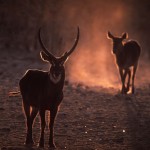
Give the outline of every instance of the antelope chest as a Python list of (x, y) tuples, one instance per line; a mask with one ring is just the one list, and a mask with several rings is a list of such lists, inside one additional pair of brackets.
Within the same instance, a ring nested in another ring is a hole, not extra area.
[(41, 100), (43, 99), (41, 99), (40, 103), (41, 102), (40, 106), (45, 109), (50, 110), (51, 109), (59, 106), (63, 98), (63, 93), (58, 93), (58, 94), (47, 96), (46, 99)]

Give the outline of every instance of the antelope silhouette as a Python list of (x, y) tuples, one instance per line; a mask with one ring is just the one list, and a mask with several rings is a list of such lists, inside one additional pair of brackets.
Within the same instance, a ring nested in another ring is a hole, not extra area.
[[(141, 47), (139, 45), (136, 41), (132, 40), (125, 42), (122, 41), (127, 38), (127, 33), (123, 33), (121, 37), (117, 37), (113, 36), (109, 31), (108, 33), (108, 38), (112, 39), (113, 43), (113, 54), (114, 54), (116, 58), (116, 62), (118, 66), (121, 79), (122, 83), (122, 88), (121, 92), (122, 94), (126, 94), (130, 89), (130, 83), (131, 73), (132, 71), (132, 84), (131, 82), (132, 88), (132, 94), (134, 94), (135, 90), (134, 85), (134, 81), (139, 59), (141, 51)], [(126, 77), (128, 74), (128, 77), (127, 86), (125, 86)], [(133, 72), (131, 69), (131, 67), (133, 67)]]
[(62, 57), (56, 57), (50, 52), (47, 49), (43, 43), (41, 37), (41, 28), (39, 31), (39, 41), (41, 46), (43, 50), (40, 53), (41, 58), (42, 60), (50, 63), (51, 64), (50, 69), (49, 71), (36, 70), (27, 70), (23, 77), (22, 78), (19, 83), (21, 95), (22, 95), (24, 112), (25, 112), (26, 120), (27, 132), (25, 144), (28, 145), (33, 145), (34, 143), (32, 136), (32, 126), (38, 111), (41, 119), (41, 133), (39, 143), (39, 147), (44, 147), (44, 132), (46, 124), (45, 118), (45, 114), (46, 110), (50, 111), (50, 120), (49, 127), (50, 131), (49, 142), (49, 147), (54, 148), (55, 148), (55, 144), (53, 138), (54, 123), (56, 115), (58, 111), (58, 108), (60, 104), (63, 99), (63, 89), (65, 77), (65, 69), (64, 64), (67, 59), (69, 56), (75, 49), (78, 43), (79, 37), (79, 26), (77, 29), (77, 36), (74, 44), (72, 48), (61, 56)]

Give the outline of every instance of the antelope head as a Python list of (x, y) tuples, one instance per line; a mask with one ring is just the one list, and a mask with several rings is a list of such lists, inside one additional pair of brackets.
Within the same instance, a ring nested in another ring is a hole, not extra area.
[(61, 77), (64, 73), (65, 71), (64, 64), (67, 60), (70, 55), (75, 49), (78, 43), (79, 37), (79, 26), (77, 29), (77, 36), (75, 40), (75, 42), (70, 50), (66, 52), (60, 57), (56, 57), (47, 49), (42, 41), (41, 36), (41, 28), (39, 31), (39, 41), (43, 50), (40, 53), (41, 58), (42, 60), (50, 63), (51, 65), (49, 74), (50, 76), (51, 81), (53, 81), (55, 83), (59, 82), (61, 78)]
[(123, 33), (121, 37), (117, 37), (113, 36), (108, 30), (108, 34), (107, 35), (109, 39), (112, 39), (113, 43), (113, 53), (116, 54), (117, 54), (118, 51), (122, 50), (123, 46), (123, 40), (127, 38), (127, 33)]

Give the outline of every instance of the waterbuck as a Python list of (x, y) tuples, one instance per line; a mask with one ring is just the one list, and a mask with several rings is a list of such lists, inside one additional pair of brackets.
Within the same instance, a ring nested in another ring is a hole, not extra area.
[(55, 145), (53, 139), (53, 130), (55, 118), (58, 110), (58, 108), (63, 98), (63, 89), (65, 77), (65, 71), (64, 64), (67, 59), (69, 56), (75, 49), (78, 43), (79, 37), (79, 26), (77, 29), (77, 36), (74, 44), (72, 48), (61, 56), (62, 57), (56, 57), (50, 52), (47, 49), (43, 43), (41, 37), (41, 30), (39, 30), (39, 41), (41, 46), (43, 50), (39, 53), (43, 61), (49, 62), (51, 64), (50, 69), (49, 71), (33, 70), (28, 70), (20, 81), (19, 83), (20, 89), (21, 94), (23, 99), (23, 106), (26, 117), (27, 121), (26, 119), (27, 132), (25, 144), (28, 145), (33, 145), (34, 143), (32, 137), (32, 126), (38, 111), (41, 119), (41, 133), (40, 137), (39, 144), (40, 147), (44, 147), (44, 131), (46, 124), (45, 118), (45, 114), (46, 110), (50, 111), (50, 120), (49, 127), (50, 131), (49, 142), (49, 147), (54, 148), (55, 148)]
[[(122, 94), (126, 94), (130, 89), (130, 85), (131, 71), (132, 71), (132, 84), (131, 82), (132, 88), (132, 93), (133, 95), (135, 91), (134, 88), (134, 80), (137, 68), (139, 57), (141, 52), (141, 48), (137, 42), (132, 40), (125, 42), (122, 41), (127, 38), (127, 33), (123, 33), (121, 37), (117, 37), (113, 36), (109, 31), (108, 33), (108, 38), (112, 39), (113, 43), (113, 53), (116, 57), (116, 62), (118, 66), (121, 79), (122, 83), (122, 88), (121, 92)], [(127, 86), (125, 86), (126, 77), (128, 74), (128, 77)], [(133, 71), (131, 69), (131, 67), (133, 67)]]

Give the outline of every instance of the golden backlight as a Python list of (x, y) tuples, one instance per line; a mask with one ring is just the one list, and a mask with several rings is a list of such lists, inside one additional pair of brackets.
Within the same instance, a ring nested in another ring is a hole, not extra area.
[[(71, 38), (75, 37), (76, 33), (76, 27), (79, 26), (80, 28), (80, 39), (75, 51), (71, 55), (68, 61), (66, 69), (67, 71), (67, 77), (70, 82), (81, 83), (87, 86), (99, 86), (106, 87), (121, 88), (121, 83), (119, 74), (118, 69), (115, 63), (115, 57), (112, 53), (112, 41), (107, 38), (107, 32), (110, 31), (117, 36), (121, 36), (123, 32), (127, 32), (129, 35), (129, 39), (135, 39), (141, 43), (140, 39), (140, 35), (133, 30), (135, 26), (132, 26), (132, 9), (126, 2), (117, 0), (111, 1), (112, 0), (104, 1), (97, 0), (95, 1), (87, 0), (85, 5), (85, 1), (81, 1), (77, 0), (78, 1), (66, 1), (63, 6), (60, 10), (57, 18), (55, 22), (56, 28), (58, 24), (58, 27), (59, 33), (65, 38), (69, 38), (69, 40), (62, 40), (66, 41), (66, 45), (64, 47), (64, 51), (70, 48), (73, 41)], [(148, 72), (146, 67), (144, 67), (145, 63), (145, 58), (143, 62), (141, 56), (139, 63), (138, 71), (136, 75), (135, 84), (141, 83), (141, 79), (145, 80), (144, 76), (146, 76)], [(60, 32), (60, 26), (65, 28), (61, 33)], [(143, 69), (142, 71), (139, 71), (139, 67)], [(68, 46), (67, 43), (72, 43)]]
[[(117, 33), (123, 32), (126, 25), (127, 18), (126, 17), (127, 14), (124, 14), (126, 8), (121, 4), (117, 4), (119, 5), (113, 5), (109, 8), (105, 4), (103, 10), (98, 9), (96, 5), (95, 7), (96, 7), (95, 11), (91, 11), (91, 14), (86, 15), (85, 11), (84, 13), (83, 11), (84, 18), (82, 18), (80, 30), (81, 30), (81, 35), (80, 40), (75, 53), (71, 58), (71, 62), (69, 66), (69, 80), (72, 82), (76, 82), (81, 83), (88, 86), (114, 87), (119, 88), (120, 84), (120, 80), (118, 71), (115, 63), (115, 59), (113, 55), (112, 54), (112, 46), (111, 41), (107, 39), (107, 31), (110, 30)], [(105, 6), (109, 11), (104, 11)], [(86, 22), (87, 17), (89, 20), (89, 22)], [(94, 10), (94, 5), (93, 8)]]
[[(119, 85), (117, 68), (114, 62), (115, 62), (110, 50), (106, 47), (104, 45), (102, 46), (97, 46), (97, 50), (94, 46), (92, 50), (91, 50), (87, 48), (83, 48), (78, 49), (79, 52), (71, 59), (71, 64), (69, 68), (69, 80), (73, 82), (78, 82), (88, 86), (94, 86), (113, 87), (118, 87)], [(83, 49), (85, 50), (83, 51), (82, 49)]]
[[(99, 86), (106, 87), (121, 88), (121, 83), (119, 74), (117, 66), (115, 62), (115, 57), (112, 53), (112, 44), (111, 40), (107, 39), (107, 34), (108, 30), (113, 32), (116, 35), (120, 36), (124, 32), (128, 32), (129, 36), (129, 39), (135, 38), (135, 41), (139, 39), (139, 34), (133, 34), (127, 31), (133, 31), (129, 28), (130, 20), (130, 8), (122, 3), (120, 3), (109, 5), (104, 5), (103, 10), (99, 10), (95, 5), (95, 11), (91, 12), (91, 14), (86, 15), (86, 13), (82, 11), (84, 17), (82, 21), (78, 18), (77, 22), (81, 22), (80, 25), (81, 36), (76, 50), (69, 60), (69, 81), (77, 83), (81, 83), (88, 86)], [(144, 81), (142, 80), (147, 80), (148, 72), (146, 67), (142, 60), (142, 56), (140, 57), (139, 67), (136, 75), (135, 84), (139, 85)], [(142, 72), (138, 70), (142, 67)], [(88, 17), (89, 22), (86, 21)], [(106, 9), (108, 11), (103, 11)]]

